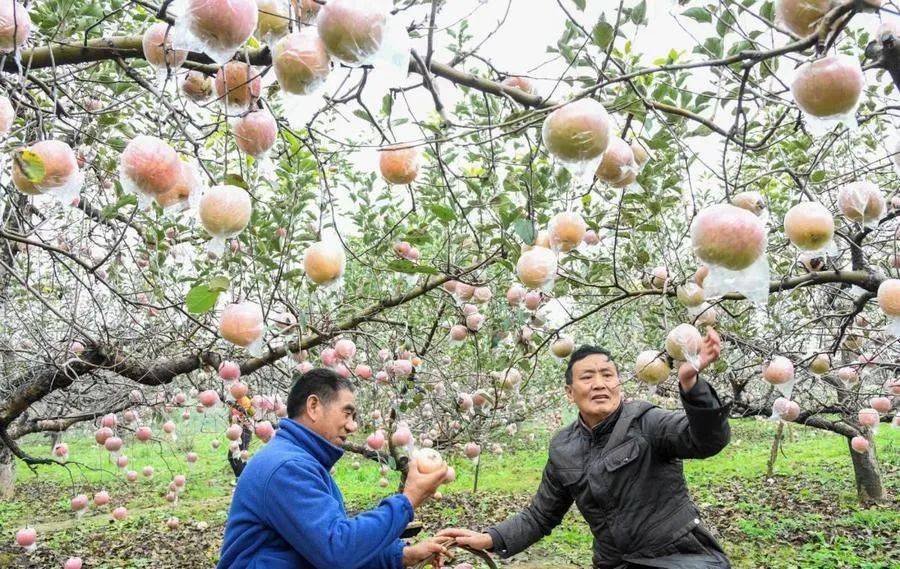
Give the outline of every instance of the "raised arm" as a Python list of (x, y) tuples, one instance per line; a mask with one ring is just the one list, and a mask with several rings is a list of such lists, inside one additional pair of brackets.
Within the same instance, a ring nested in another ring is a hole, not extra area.
[(699, 370), (686, 363), (681, 365), (678, 372), (680, 393), (684, 412), (673, 412), (656, 408), (649, 411), (642, 418), (644, 430), (650, 437), (651, 443), (659, 454), (673, 458), (704, 458), (715, 455), (727, 445), (730, 439), (730, 428), (728, 422), (730, 405), (723, 405), (713, 387), (699, 377), (699, 372), (718, 359), (721, 351), (721, 343), (718, 335), (713, 328), (709, 327), (701, 349)]

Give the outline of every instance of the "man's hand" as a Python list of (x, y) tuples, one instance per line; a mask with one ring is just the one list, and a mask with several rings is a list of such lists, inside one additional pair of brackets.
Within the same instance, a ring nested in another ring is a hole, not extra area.
[(443, 544), (447, 541), (436, 537), (427, 539), (415, 545), (407, 546), (403, 548), (403, 563), (404, 567), (408, 567), (413, 566), (431, 557), (436, 554), (435, 563), (435, 567), (443, 567), (443, 557), (449, 558), (453, 557)]
[(489, 551), (493, 549), (493, 540), (490, 534), (477, 532), (465, 529), (457, 528), (448, 528), (438, 532), (437, 537), (452, 537), (460, 545), (464, 545), (478, 550)]
[(707, 326), (706, 335), (702, 342), (699, 357), (699, 369), (695, 369), (690, 363), (684, 362), (679, 368), (678, 375), (682, 390), (685, 393), (689, 392), (696, 384), (698, 373), (720, 358), (721, 350), (721, 342), (720, 338), (716, 332), (711, 326)]
[(418, 468), (416, 459), (411, 459), (408, 464), (408, 469), (405, 483), (403, 493), (409, 500), (413, 507), (416, 508), (435, 493), (438, 488), (445, 480), (448, 466), (445, 462), (441, 467), (434, 472), (427, 474), (421, 473)]

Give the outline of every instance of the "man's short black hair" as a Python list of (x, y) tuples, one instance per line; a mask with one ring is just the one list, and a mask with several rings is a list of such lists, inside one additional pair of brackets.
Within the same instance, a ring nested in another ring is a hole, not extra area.
[(589, 356), (598, 354), (606, 356), (610, 362), (614, 363), (611, 353), (606, 349), (601, 347), (590, 345), (582, 345), (570, 356), (565, 374), (566, 385), (571, 385), (573, 380), (572, 373), (572, 368), (576, 362)]
[(345, 389), (354, 392), (354, 386), (350, 381), (339, 376), (333, 370), (325, 368), (316, 368), (298, 377), (294, 382), (289, 393), (287, 401), (287, 417), (296, 418), (306, 413), (306, 402), (311, 395), (315, 395), (325, 404), (329, 404), (335, 400), (339, 391)]

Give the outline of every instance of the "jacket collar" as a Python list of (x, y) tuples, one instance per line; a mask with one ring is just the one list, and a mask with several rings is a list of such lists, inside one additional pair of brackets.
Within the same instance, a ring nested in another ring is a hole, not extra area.
[(613, 428), (622, 412), (624, 405), (624, 399), (614, 412), (597, 424), (592, 428), (589, 428), (580, 413), (578, 415), (578, 419), (577, 421), (580, 428), (587, 434), (595, 436), (605, 433)]
[(310, 454), (327, 469), (331, 468), (344, 453), (343, 449), (334, 445), (318, 434), (292, 419), (284, 418), (279, 421), (279, 427), (276, 437), (282, 439), (291, 444), (301, 447)]

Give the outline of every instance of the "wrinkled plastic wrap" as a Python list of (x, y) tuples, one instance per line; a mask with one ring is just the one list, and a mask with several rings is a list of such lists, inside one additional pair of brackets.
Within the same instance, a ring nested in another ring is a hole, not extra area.
[(900, 279), (886, 279), (879, 285), (877, 296), (880, 309), (887, 319), (887, 325), (884, 331), (895, 338), (900, 337)]
[(678, 361), (685, 361), (691, 364), (695, 369), (699, 369), (700, 359), (699, 355), (702, 344), (702, 337), (698, 329), (689, 324), (682, 323), (678, 325), (667, 334), (666, 341), (666, 350), (673, 360)]
[(5, 137), (10, 133), (16, 117), (13, 105), (7, 97), (0, 95), (0, 137)]
[(549, 249), (537, 246), (522, 253), (518, 261), (516, 269), (520, 280), (527, 288), (550, 290), (555, 282), (557, 270), (557, 258), (555, 253)]
[(801, 202), (791, 208), (784, 217), (784, 227), (785, 233), (793, 245), (804, 252), (814, 255), (830, 255), (835, 256), (838, 252), (833, 240), (834, 230), (834, 221), (831, 212), (821, 204), (816, 202)]
[(313, 28), (305, 28), (301, 31), (293, 33), (279, 40), (273, 51), (273, 68), (278, 82), (285, 93), (295, 95), (308, 95), (318, 90), (324, 83), (330, 71), (330, 58), (324, 45)]
[(220, 318), (219, 327), (219, 332), (223, 339), (236, 345), (247, 348), (253, 356), (261, 355), (264, 331), (264, 323), (262, 309), (258, 304), (251, 302), (243, 302), (241, 303), (229, 304), (224, 308)]
[(84, 176), (79, 168), (75, 154), (71, 147), (63, 142), (55, 140), (44, 140), (36, 143), (27, 148), (18, 150), (14, 155), (12, 178), (15, 185), (21, 192), (30, 195), (51, 195), (64, 204), (70, 204), (80, 193), (84, 184)]
[(213, 238), (208, 244), (207, 251), (218, 256), (223, 256), (226, 239), (237, 236), (249, 223), (252, 213), (252, 204), (250, 196), (244, 189), (231, 185), (215, 186), (204, 192), (199, 202), (198, 215), (203, 226)]
[(583, 239), (587, 229), (586, 224), (582, 216), (574, 212), (562, 212), (555, 215), (550, 221), (548, 228), (549, 237), (552, 250), (556, 252), (568, 252), (574, 249), (580, 245)]
[(261, 71), (251, 66), (241, 62), (231, 61), (221, 67), (216, 74), (213, 84), (215, 97), (225, 108), (226, 114), (233, 115), (241, 115), (253, 108), (256, 101), (260, 98), (262, 86)]
[(646, 350), (639, 353), (636, 358), (634, 369), (635, 376), (642, 382), (649, 386), (651, 395), (655, 394), (659, 384), (663, 383), (669, 376), (671, 372), (671, 368), (667, 360), (666, 353), (655, 350)]
[(330, 236), (320, 241), (312, 244), (304, 253), (304, 268), (308, 278), (320, 286), (327, 288), (340, 288), (343, 282), (343, 275), (345, 270), (346, 258), (343, 246), (336, 236)]
[(191, 70), (186, 74), (177, 76), (180, 93), (196, 103), (203, 103), (209, 100), (213, 94), (213, 79), (199, 71)]
[(775, 356), (765, 367), (763, 373), (764, 379), (776, 388), (785, 398), (790, 399), (793, 388), (797, 380), (793, 363), (787, 358), (783, 356)]
[(838, 205), (844, 216), (851, 220), (870, 228), (877, 227), (879, 220), (885, 212), (886, 204), (882, 191), (875, 184), (865, 181), (858, 181), (843, 186), (838, 195)]
[(596, 172), (597, 178), (615, 188), (624, 188), (636, 183), (636, 178), (641, 169), (635, 158), (631, 145), (617, 136), (612, 136)]
[(801, 410), (797, 403), (788, 399), (780, 397), (773, 402), (772, 409), (772, 414), (769, 420), (780, 421), (793, 422), (799, 417)]
[(200, 167), (196, 160), (192, 158), (187, 160), (180, 160), (180, 175), (175, 186), (165, 193), (155, 196), (156, 203), (167, 212), (177, 212), (197, 208), (201, 197), (207, 188), (205, 179), (201, 174)]
[(145, 60), (164, 75), (169, 70), (174, 71), (184, 63), (188, 55), (188, 51), (173, 49), (173, 34), (166, 22), (160, 22), (152, 25), (144, 31), (142, 39), (142, 48)]
[(791, 85), (791, 90), (795, 101), (803, 112), (807, 127), (812, 134), (819, 135), (824, 134), (841, 124), (853, 130), (857, 128), (856, 111), (865, 85), (865, 81), (861, 66), (856, 58), (846, 55), (838, 54), (825, 57), (805, 64), (798, 69)]
[(391, 4), (390, 0), (332, 0), (319, 10), (316, 22), (318, 33), (331, 55), (347, 65), (356, 66), (372, 63), (384, 43)]
[(383, 179), (390, 184), (399, 185), (407, 185), (415, 181), (422, 163), (422, 153), (419, 147), (409, 144), (398, 143), (390, 145), (377, 152), (379, 170)]
[(258, 25), (258, 8), (256, 0), (176, 0), (170, 7), (170, 13), (176, 15), (175, 25), (173, 31), (173, 46), (178, 49), (206, 53), (215, 63), (222, 64), (228, 62), (253, 34)]
[(549, 114), (544, 121), (542, 129), (542, 139), (549, 152), (569, 171), (580, 185), (589, 185), (602, 161), (603, 155), (610, 143), (611, 133), (611, 119), (605, 108), (596, 100), (585, 98), (568, 103)]
[(688, 308), (686, 312), (691, 319), (694, 325), (699, 327), (704, 326), (710, 326), (715, 325), (718, 317), (718, 312), (715, 306), (712, 305), (707, 302), (705, 302), (695, 307)]
[(763, 305), (767, 302), (769, 291), (769, 271), (768, 260), (765, 254), (767, 243), (766, 231), (763, 222), (753, 213), (729, 204), (717, 204), (704, 209), (696, 216), (691, 225), (691, 236), (695, 255), (709, 266), (709, 272), (704, 281), (703, 286), (707, 299), (715, 298), (727, 293), (737, 291), (755, 303)]
[(273, 68), (284, 99), (283, 114), (293, 128), (303, 129), (319, 107), (320, 93), (328, 78), (331, 68), (331, 59), (322, 41), (313, 27), (306, 27), (297, 32), (291, 33), (277, 42), (273, 50)]
[(260, 41), (270, 46), (274, 45), (279, 39), (289, 33), (290, 23), (290, 5), (288, 0), (257, 0), (258, 11), (257, 24), (254, 36)]
[(253, 156), (256, 161), (258, 171), (262, 178), (272, 183), (277, 183), (277, 178), (274, 163), (269, 156), (269, 152), (276, 142), (278, 134), (278, 125), (274, 116), (267, 110), (255, 110), (233, 120), (231, 125), (236, 145), (246, 154)]
[(139, 135), (130, 141), (121, 155), (119, 168), (120, 180), (123, 190), (127, 193), (135, 195), (138, 199), (140, 207), (146, 208), (152, 200), (167, 194), (177, 186), (182, 177), (182, 164), (176, 151), (163, 140), (155, 136)]
[[(19, 1), (5, 0), (0, 3), (0, 54), (8, 54), (16, 51), (24, 45), (29, 38), (32, 25), (28, 10)], [(18, 53), (16, 57), (18, 63)]]

